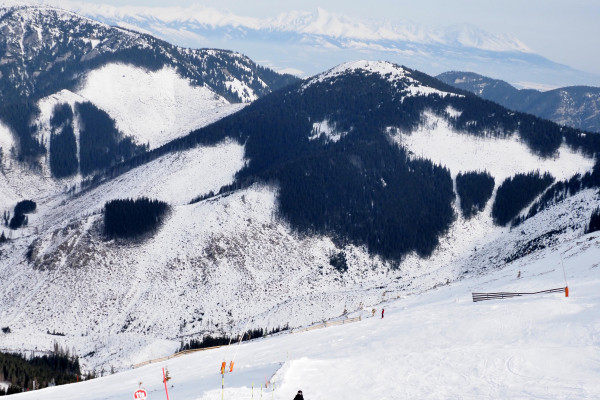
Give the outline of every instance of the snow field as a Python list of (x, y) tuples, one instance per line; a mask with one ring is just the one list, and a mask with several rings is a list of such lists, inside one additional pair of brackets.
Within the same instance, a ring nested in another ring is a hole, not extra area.
[[(499, 138), (487, 137), (479, 138), (469, 134), (464, 134), (453, 129), (444, 118), (437, 116), (432, 113), (424, 113), (425, 123), (414, 132), (407, 134), (394, 135), (394, 139), (408, 150), (416, 157), (429, 159), (435, 163), (445, 165), (454, 177), (460, 172), (487, 170), (494, 178), (497, 187), (505, 179), (518, 173), (523, 173), (538, 170), (542, 173), (549, 172), (558, 180), (568, 179), (577, 173), (585, 173), (593, 167), (594, 160), (572, 150), (565, 145), (560, 146), (557, 157), (549, 158), (542, 158), (533, 154), (515, 133), (507, 138)], [(456, 110), (451, 112), (456, 115)]]
[(87, 99), (108, 113), (117, 122), (117, 126), (125, 135), (133, 136), (139, 144), (149, 143), (151, 149), (158, 147), (170, 141), (211, 123), (241, 109), (243, 105), (231, 104), (208, 88), (192, 86), (189, 81), (181, 77), (174, 68), (166, 67), (157, 71), (151, 71), (125, 64), (109, 64), (89, 72), (82, 87), (77, 90), (77, 94)]
[[(529, 398), (543, 399), (572, 398), (592, 399), (600, 396), (600, 342), (600, 318), (596, 310), (600, 305), (599, 274), (600, 237), (595, 233), (541, 251), (537, 257), (526, 257), (488, 274), (478, 274), (429, 292), (384, 303), (385, 319), (364, 317), (362, 322), (294, 334), (283, 334), (242, 344), (239, 348), (229, 347), (204, 351), (86, 382), (21, 394), (20, 398), (73, 399), (83, 396), (92, 399), (116, 399), (131, 395), (141, 381), (152, 398), (164, 396), (162, 368), (167, 367), (170, 377), (169, 398), (207, 399), (220, 397), (221, 378), (219, 371), (221, 361), (229, 361), (235, 356), (235, 372), (225, 374), (225, 399), (246, 399), (252, 396), (252, 383), (256, 399), (260, 396), (258, 386), (266, 380), (274, 384), (262, 396), (275, 399), (291, 399), (299, 388), (308, 399), (354, 398), (422, 399)], [(571, 292), (569, 299), (560, 293), (472, 303), (470, 295), (472, 291), (535, 291), (564, 285), (562, 269), (557, 269), (562, 254)]]

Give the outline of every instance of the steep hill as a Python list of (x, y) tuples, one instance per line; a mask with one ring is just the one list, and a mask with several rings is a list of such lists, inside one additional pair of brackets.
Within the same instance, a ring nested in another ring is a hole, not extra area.
[(180, 75), (188, 79), (194, 86), (206, 86), (219, 95), (235, 102), (252, 100), (295, 80), (290, 76), (281, 75), (257, 65), (246, 57), (230, 51), (207, 49), (194, 50), (174, 46), (149, 35), (103, 24), (65, 10), (40, 6), (6, 8), (0, 9), (0, 30), (3, 34), (0, 43), (0, 71), (3, 77), (0, 94), (2, 100), (27, 97), (39, 98), (76, 85), (83, 73), (111, 62), (131, 64), (155, 71), (167, 66), (175, 68)]
[(550, 120), (560, 124), (591, 132), (600, 132), (600, 88), (585, 86), (570, 86), (542, 92), (537, 90), (529, 89), (518, 89), (504, 81), (490, 78), (470, 72), (451, 71), (438, 75), (437, 78), (446, 83), (460, 89), (469, 91), (485, 99), (496, 102), (510, 109), (529, 113)]
[[(12, 333), (1, 338), (6, 349), (49, 348), (55, 340), (77, 349), (86, 368), (121, 368), (175, 351), (181, 342), (210, 333), (219, 335), (251, 328), (295, 327), (332, 318), (397, 297), (420, 292), (490, 270), (499, 270), (533, 252), (581, 237), (598, 200), (600, 169), (591, 155), (600, 150), (597, 135), (587, 135), (526, 114), (511, 111), (413, 70), (389, 63), (360, 61), (342, 65), (315, 77), (263, 97), (234, 114), (98, 174), (86, 188), (65, 193), (48, 184), (30, 193), (39, 206), (26, 227), (11, 232), (12, 239), (0, 246), (0, 326), (9, 326)], [(523, 218), (539, 193), (519, 209), (506, 227), (495, 224), (491, 214), (499, 188), (508, 179), (538, 170), (549, 173), (556, 182), (572, 182), (563, 198), (555, 197), (530, 218)], [(103, 208), (107, 201), (141, 196), (169, 203), (171, 212), (158, 231), (135, 240), (111, 239), (103, 233)], [(455, 183), (458, 173), (485, 170), (494, 179), (492, 196), (466, 219), (462, 213)], [(47, 331), (65, 333), (60, 338)]]

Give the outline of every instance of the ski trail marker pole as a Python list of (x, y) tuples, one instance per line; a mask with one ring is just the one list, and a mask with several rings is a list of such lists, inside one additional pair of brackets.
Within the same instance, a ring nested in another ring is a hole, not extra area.
[(163, 374), (163, 379), (165, 387), (166, 394), (167, 400), (169, 400), (167, 384), (167, 378), (166, 380), (165, 370), (163, 366), (162, 370)]
[(568, 284), (566, 277), (566, 273), (564, 268), (564, 264), (562, 256), (562, 254), (560, 254), (562, 269), (563, 269), (563, 273), (565, 282), (565, 297), (569, 297), (569, 293)]

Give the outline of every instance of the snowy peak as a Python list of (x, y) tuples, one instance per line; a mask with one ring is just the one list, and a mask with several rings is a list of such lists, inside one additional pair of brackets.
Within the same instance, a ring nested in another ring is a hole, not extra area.
[(426, 96), (431, 94), (435, 94), (443, 97), (449, 95), (458, 95), (449, 91), (441, 90), (428, 84), (422, 82), (413, 71), (405, 67), (386, 61), (377, 61), (359, 60), (341, 64), (331, 69), (308, 80), (303, 86), (304, 89), (317, 83), (328, 81), (332, 81), (340, 77), (360, 73), (370, 75), (375, 75), (395, 86), (396, 89), (400, 91), (403, 96)]
[(425, 44), (457, 45), (487, 50), (527, 52), (531, 51), (524, 43), (509, 35), (494, 35), (470, 25), (452, 26), (430, 30), (409, 21), (391, 22), (384, 22), (365, 20), (331, 12), (321, 6), (312, 12), (306, 11), (293, 11), (282, 13), (274, 17), (260, 19), (239, 15), (221, 9), (196, 5), (185, 7), (123, 7), (103, 5), (94, 5), (72, 2), (69, 6), (79, 12), (93, 17), (142, 23), (151, 22), (156, 25), (177, 23), (181, 26), (194, 25), (214, 28), (228, 28), (244, 30), (273, 31), (312, 35), (340, 39), (356, 39), (368, 41), (404, 41)]
[(372, 74), (378, 74), (390, 80), (391, 82), (401, 80), (409, 75), (409, 71), (403, 67), (386, 61), (377, 61), (359, 60), (341, 64), (323, 73), (318, 75), (310, 81), (331, 79), (344, 74), (359, 71), (363, 71)]

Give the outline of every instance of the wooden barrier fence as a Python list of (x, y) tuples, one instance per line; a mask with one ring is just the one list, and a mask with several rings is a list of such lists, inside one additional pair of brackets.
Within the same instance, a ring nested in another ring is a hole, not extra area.
[(362, 320), (362, 316), (358, 316), (360, 317), (341, 319), (343, 320), (330, 321), (315, 325), (305, 328), (296, 329), (291, 331), (292, 334), (303, 332), (310, 331), (327, 327), (342, 325), (349, 323), (357, 322)]
[[(182, 356), (186, 354), (218, 348), (226, 346), (224, 344), (219, 346), (215, 346), (197, 349), (187, 350), (181, 351), (176, 353), (172, 355), (159, 358), (142, 362), (137, 364), (131, 365), (134, 369), (142, 366), (150, 364), (164, 361)], [(296, 333), (309, 331), (322, 328), (346, 324), (355, 322), (363, 320), (361, 316), (360, 317), (341, 319), (343, 320), (332, 321), (326, 322), (308, 327), (294, 330), (291, 330), (290, 333)]]
[(521, 292), (523, 293), (515, 292), (506, 292), (484, 293), (472, 293), (473, 302), (477, 302), (481, 301), (499, 299), (517, 297), (525, 295), (532, 295), (550, 293), (566, 293), (567, 287), (563, 287), (535, 292)]

